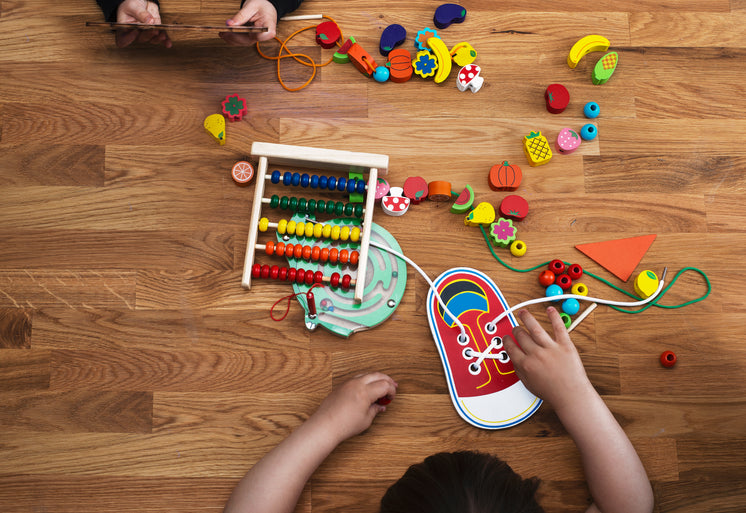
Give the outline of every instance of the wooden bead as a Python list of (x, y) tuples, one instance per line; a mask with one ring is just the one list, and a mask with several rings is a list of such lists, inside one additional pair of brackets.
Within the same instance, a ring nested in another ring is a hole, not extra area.
[(439, 202), (450, 201), (451, 197), (451, 183), (444, 181), (433, 181), (428, 184), (428, 198), (433, 201)]
[(564, 290), (570, 289), (572, 285), (572, 281), (570, 277), (566, 274), (561, 274), (556, 277), (555, 282), (558, 285)]
[(265, 245), (265, 253), (270, 256), (274, 254), (275, 246), (273, 242), (272, 241), (268, 241)]
[(550, 271), (552, 271), (555, 275), (559, 275), (562, 274), (565, 270), (565, 265), (563, 261), (558, 259), (555, 259), (550, 262), (548, 267)]
[(576, 280), (580, 278), (583, 274), (583, 267), (578, 264), (571, 264), (567, 269), (567, 274), (572, 280)]
[(677, 358), (676, 354), (671, 351), (664, 351), (660, 356), (661, 365), (667, 368), (672, 368), (676, 364)]
[(572, 285), (571, 289), (571, 293), (576, 295), (587, 296), (589, 292), (588, 287), (584, 284), (579, 282)]
[(539, 278), (539, 282), (542, 286), (547, 287), (553, 284), (555, 280), (556, 276), (551, 270), (545, 270), (540, 273)]
[(515, 240), (510, 246), (510, 250), (512, 255), (516, 257), (520, 257), (524, 256), (527, 250), (527, 246), (523, 241), (519, 240)]
[(562, 302), (562, 310), (566, 313), (571, 316), (577, 314), (580, 308), (579, 300), (573, 298), (569, 298)]

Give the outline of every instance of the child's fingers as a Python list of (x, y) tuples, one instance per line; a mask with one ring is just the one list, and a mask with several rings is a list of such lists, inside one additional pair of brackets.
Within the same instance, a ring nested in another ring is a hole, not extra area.
[(389, 379), (380, 379), (366, 384), (366, 396), (371, 404), (375, 403), (380, 399), (385, 397), (388, 398), (389, 402), (396, 396), (396, 384), (387, 376), (385, 377)]
[(570, 341), (568, 335), (567, 328), (562, 320), (559, 313), (556, 308), (550, 306), (547, 309), (547, 314), (551, 323), (553, 330), (554, 335), (554, 339), (558, 342), (563, 341)]
[[(545, 346), (552, 342), (551, 338), (535, 318), (527, 310), (521, 310), (518, 314), (526, 329), (529, 333), (532, 341), (541, 346)], [(523, 343), (519, 339), (519, 343)]]
[(518, 365), (526, 358), (526, 354), (520, 346), (516, 342), (514, 337), (518, 336), (517, 330), (530, 339), (524, 329), (520, 327), (515, 327), (513, 331), (513, 336), (507, 335), (503, 337), (503, 344), (511, 360)]

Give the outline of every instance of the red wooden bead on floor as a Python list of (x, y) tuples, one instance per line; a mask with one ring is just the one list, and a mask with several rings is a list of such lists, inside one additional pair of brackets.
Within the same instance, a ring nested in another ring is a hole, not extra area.
[(673, 367), (676, 363), (677, 357), (675, 353), (671, 351), (664, 351), (660, 356), (660, 361), (662, 366), (669, 368)]
[(555, 280), (556, 275), (552, 271), (548, 270), (545, 270), (540, 273), (539, 278), (539, 282), (542, 286), (547, 287), (553, 284)]
[(567, 269), (567, 274), (572, 280), (576, 280), (580, 278), (583, 274), (583, 267), (578, 264), (571, 264)]
[(550, 271), (552, 271), (555, 275), (559, 275), (562, 274), (565, 270), (565, 265), (563, 261), (558, 259), (555, 259), (550, 262), (548, 267)]
[(565, 290), (569, 289), (572, 285), (572, 279), (566, 274), (562, 274), (558, 276), (557, 275), (555, 282), (558, 285), (564, 290)]

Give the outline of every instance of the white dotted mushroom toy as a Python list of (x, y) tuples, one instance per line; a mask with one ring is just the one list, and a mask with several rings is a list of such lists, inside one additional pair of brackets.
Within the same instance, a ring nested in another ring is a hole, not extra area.
[(458, 89), (463, 92), (469, 89), (474, 93), (480, 90), (483, 84), (484, 80), (480, 75), (481, 69), (478, 65), (470, 64), (469, 65), (462, 67), (458, 73), (457, 84)]
[(404, 196), (403, 188), (399, 187), (391, 187), (387, 195), (382, 198), (381, 203), (382, 208), (385, 213), (392, 216), (400, 216), (407, 212), (410, 205), (410, 199)]

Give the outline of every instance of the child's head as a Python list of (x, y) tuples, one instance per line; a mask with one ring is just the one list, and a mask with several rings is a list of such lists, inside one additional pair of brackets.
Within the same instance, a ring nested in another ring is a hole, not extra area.
[(540, 482), (535, 478), (524, 480), (504, 462), (489, 454), (465, 451), (452, 453), (441, 453), (430, 456), (420, 463), (411, 466), (400, 479), (389, 488), (381, 500), (380, 513), (544, 513), (534, 497)]

